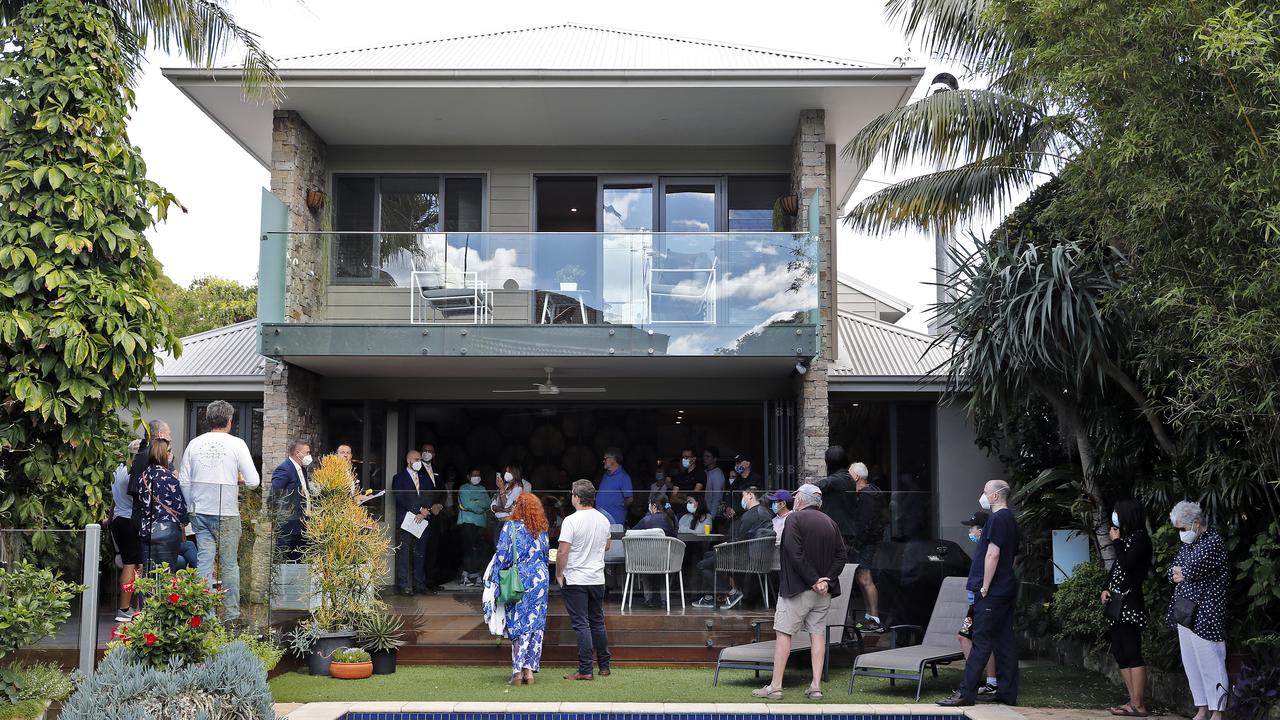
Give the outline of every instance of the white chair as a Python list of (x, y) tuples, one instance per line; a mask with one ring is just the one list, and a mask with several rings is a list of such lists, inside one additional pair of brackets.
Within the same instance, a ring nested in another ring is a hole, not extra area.
[[(648, 296), (648, 313), (650, 322), (689, 324), (715, 324), (717, 320), (717, 273), (718, 257), (713, 253), (699, 253), (691, 254), (668, 251), (646, 258), (646, 284)], [(701, 312), (701, 318), (688, 319), (684, 317), (659, 317), (660, 313), (654, 313), (655, 299), (667, 306), (683, 307), (696, 306)]]
[(629, 531), (622, 541), (624, 548), (626, 576), (621, 609), (625, 611), (629, 603), (633, 606), (633, 595), (640, 575), (663, 575), (666, 610), (671, 612), (670, 589), (670, 574), (675, 573), (679, 579), (681, 608), (685, 607), (682, 567), (686, 544), (679, 539), (667, 537), (661, 529)]
[(477, 273), (452, 270), (414, 270), (411, 274), (411, 305), (410, 324), (428, 323), (433, 319), (428, 311), (433, 311), (445, 319), (471, 316), (472, 324), (487, 324), (492, 322), (492, 293), (484, 282), (480, 281)]

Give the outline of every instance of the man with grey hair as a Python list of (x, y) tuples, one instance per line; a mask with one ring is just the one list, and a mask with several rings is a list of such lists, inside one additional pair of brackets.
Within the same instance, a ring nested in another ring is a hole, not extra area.
[(990, 514), (976, 548), (967, 584), (970, 602), (973, 607), (972, 644), (961, 685), (950, 697), (938, 702), (942, 707), (974, 706), (978, 689), (985, 681), (985, 670), (989, 659), (994, 653), (999, 684), (994, 699), (1007, 705), (1016, 705), (1019, 685), (1017, 647), (1013, 624), (1018, 582), (1013, 567), (1020, 541), (1017, 522), (1008, 506), (1010, 487), (1007, 482), (998, 479), (987, 482), (979, 499), (980, 506)]
[(194, 439), (187, 445), (183, 454), (179, 474), (179, 483), (191, 516), (191, 524), (197, 539), (197, 566), (200, 574), (212, 584), (215, 556), (220, 564), (226, 622), (237, 620), (240, 616), (238, 550), (241, 533), (238, 492), (240, 484), (250, 488), (259, 487), (260, 478), (245, 441), (231, 433), (234, 407), (226, 401), (216, 400), (206, 407), (205, 418), (210, 430)]
[(165, 421), (154, 419), (148, 423), (145, 437), (141, 440), (138, 450), (133, 456), (129, 466), (128, 494), (136, 500), (139, 490), (139, 482), (148, 465), (150, 452), (150, 443), (152, 439), (161, 438), (172, 442), (170, 426)]
[(878, 592), (873, 575), (874, 563), (877, 544), (884, 539), (885, 518), (881, 490), (868, 480), (869, 472), (864, 462), (855, 462), (848, 468), (854, 482), (853, 505), (853, 538), (852, 561), (858, 563), (856, 576), (864, 601), (864, 617), (860, 628), (862, 632), (883, 633), (885, 628), (878, 613)]
[(815, 484), (803, 484), (795, 494), (795, 510), (789, 514), (784, 526), (780, 554), (780, 583), (774, 623), (775, 635), (775, 652), (770, 685), (752, 691), (752, 696), (777, 700), (783, 697), (782, 682), (794, 635), (802, 631), (809, 633), (811, 644), (812, 680), (805, 692), (806, 699), (822, 699), (821, 679), (827, 645), (826, 628), (831, 599), (841, 592), (838, 581), (846, 560), (845, 549), (839, 528), (831, 518), (821, 511), (822, 491)]
[(604, 555), (610, 544), (610, 524), (608, 516), (596, 509), (597, 490), (589, 480), (581, 479), (572, 484), (571, 499), (575, 512), (564, 519), (558, 540), (556, 563), (556, 578), (577, 641), (578, 665), (576, 672), (563, 676), (568, 680), (593, 680), (593, 654), (601, 676), (611, 675), (611, 660), (603, 611), (605, 592), (605, 566)]

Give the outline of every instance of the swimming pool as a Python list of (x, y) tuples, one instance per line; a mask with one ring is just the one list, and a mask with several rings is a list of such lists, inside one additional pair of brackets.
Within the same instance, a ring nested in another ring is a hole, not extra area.
[[(751, 704), (731, 708), (723, 705), (679, 705), (676, 711), (666, 710), (661, 706), (634, 706), (622, 709), (596, 710), (588, 703), (581, 704), (583, 709), (565, 707), (548, 711), (523, 710), (443, 711), (413, 708), (414, 703), (402, 703), (400, 709), (389, 708), (389, 704), (372, 703), (368, 704), (353, 704), (342, 713), (323, 715), (334, 720), (820, 720), (824, 717), (838, 717), (844, 720), (967, 720), (987, 720), (985, 708), (967, 708), (969, 712), (938, 708), (934, 706), (883, 705)], [(1017, 717), (1016, 713), (997, 713), (990, 720)], [(291, 713), (287, 720), (311, 720), (311, 716), (296, 716)]]

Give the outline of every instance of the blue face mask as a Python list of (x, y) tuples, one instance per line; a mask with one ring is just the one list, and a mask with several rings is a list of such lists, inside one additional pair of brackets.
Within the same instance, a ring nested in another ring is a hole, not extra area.
[(771, 504), (771, 510), (775, 515), (779, 512), (781, 505), (778, 501)]
[(695, 513), (697, 509), (697, 505), (694, 503), (687, 503), (686, 508), (688, 513)]
[(655, 477), (656, 481), (661, 482), (665, 479), (665, 475), (661, 472), (657, 472), (656, 474), (655, 472)]
[(742, 475), (744, 472), (745, 468), (743, 465), (739, 464), (740, 465), (735, 466), (735, 470), (738, 475)]
[(978, 535), (971, 531), (968, 535), (969, 540), (974, 543), (978, 543), (980, 539)]
[(746, 510), (748, 508), (748, 504), (747, 500), (744, 496), (740, 503), (742, 509)]

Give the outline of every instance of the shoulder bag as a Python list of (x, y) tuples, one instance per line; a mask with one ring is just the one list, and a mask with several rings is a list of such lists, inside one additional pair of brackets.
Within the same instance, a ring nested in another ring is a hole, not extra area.
[(519, 529), (513, 522), (509, 526), (511, 531), (512, 561), (511, 567), (499, 570), (499, 601), (504, 605), (510, 606), (519, 602), (525, 592), (525, 588), (519, 574), (519, 560), (516, 539), (516, 534)]
[(1126, 592), (1114, 591), (1110, 591), (1110, 600), (1105, 606), (1104, 611), (1104, 615), (1106, 619), (1113, 623), (1120, 623), (1122, 614), (1124, 600), (1127, 594)]

